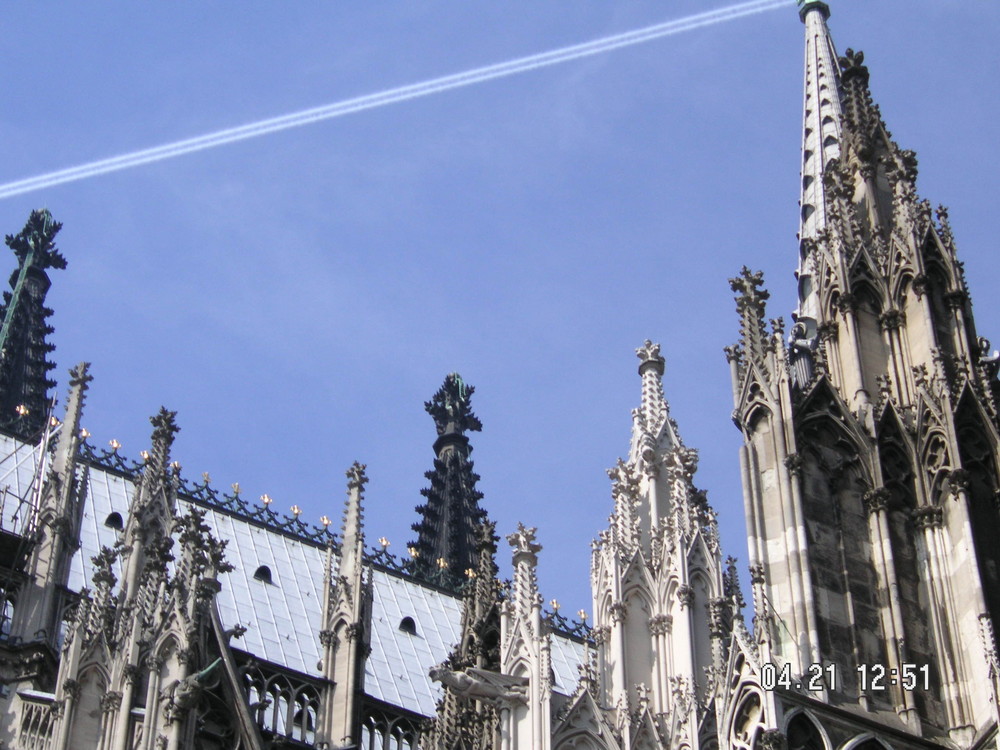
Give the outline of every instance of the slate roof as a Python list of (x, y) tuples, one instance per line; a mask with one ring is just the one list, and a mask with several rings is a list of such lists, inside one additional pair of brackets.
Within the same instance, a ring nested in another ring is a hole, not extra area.
[[(224, 628), (242, 624), (248, 629), (234, 647), (253, 654), (257, 658), (312, 677), (321, 677), (319, 666), (322, 655), (320, 642), (326, 550), (319, 542), (266, 528), (254, 520), (195, 502), (206, 514), (205, 518), (217, 538), (228, 541), (226, 556), (235, 569), (220, 578), (222, 586), (217, 598)], [(375, 567), (372, 572), (373, 587), (371, 653), (365, 665), (365, 693), (377, 699), (426, 716), (433, 715), (442, 688), (428, 677), (428, 669), (444, 660), (460, 638), (461, 598), (418, 582), (404, 575)], [(69, 588), (75, 591), (91, 587), (92, 558), (104, 546), (113, 547), (120, 533), (106, 523), (110, 514), (117, 512), (126, 520), (134, 491), (133, 479), (96, 465), (79, 469), (88, 486), (81, 524), (81, 546), (70, 563)], [(7, 489), (0, 516), (4, 529), (20, 529), (28, 515), (20, 498), (29, 499), (39, 454), (37, 450), (10, 436), (0, 435), (0, 493)], [(552, 639), (552, 660), (557, 692), (572, 693), (579, 677), (577, 667), (583, 660), (583, 645), (556, 633)], [(271, 584), (254, 578), (254, 574), (262, 564), (271, 570)], [(398, 627), (405, 616), (413, 618), (416, 634), (406, 633)], [(195, 501), (180, 497), (181, 513)]]

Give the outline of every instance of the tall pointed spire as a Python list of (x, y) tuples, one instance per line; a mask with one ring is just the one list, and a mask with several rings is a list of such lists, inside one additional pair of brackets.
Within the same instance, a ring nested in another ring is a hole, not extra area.
[(473, 464), (469, 457), (472, 451), (466, 431), (480, 431), (483, 425), (471, 409), (470, 400), (475, 388), (466, 384), (456, 372), (447, 376), (443, 384), (431, 400), (425, 403), (425, 408), (435, 421), (438, 437), (433, 446), (436, 454), (434, 469), (425, 474), (431, 486), (420, 491), (427, 501), (417, 509), (422, 519), (411, 528), (418, 533), (418, 539), (409, 546), (414, 554), (413, 569), (416, 574), (437, 580), (444, 571), (453, 583), (463, 581), (466, 569), (475, 567), (477, 556), (476, 528), (488, 518), (478, 504), (483, 495), (475, 488), (479, 477), (473, 470)]
[(365, 540), (363, 524), (363, 497), (364, 487), (369, 481), (365, 472), (366, 466), (355, 461), (346, 473), (348, 481), (348, 497), (345, 505), (342, 532), (342, 543), (340, 576), (351, 578), (362, 565)]
[[(818, 312), (818, 300), (812, 278), (814, 259), (810, 257), (810, 250), (818, 235), (825, 229), (827, 221), (827, 200), (823, 177), (827, 166), (840, 156), (840, 144), (842, 137), (842, 112), (840, 90), (840, 79), (835, 48), (826, 23), (830, 13), (827, 4), (814, 0), (800, 0), (800, 16), (806, 27), (805, 75), (800, 213), (799, 318), (814, 330)], [(808, 330), (810, 336), (816, 331)]]
[(47, 335), (53, 331), (46, 321), (53, 311), (43, 305), (51, 283), (45, 271), (50, 268), (63, 269), (67, 263), (53, 243), (62, 225), (54, 220), (48, 210), (34, 210), (20, 233), (6, 236), (6, 243), (18, 258), (19, 266), (10, 279), (11, 292), (5, 292), (0, 313), (0, 427), (26, 438), (36, 435), (42, 428), (47, 417), (48, 390), (56, 384), (47, 375), (54, 365), (46, 359), (55, 346), (47, 342)]
[(169, 474), (170, 450), (179, 428), (176, 423), (176, 412), (161, 408), (158, 414), (149, 419), (153, 427), (150, 451), (141, 475), (123, 534), (127, 546), (122, 575), (125, 593), (129, 597), (134, 597), (141, 586), (154, 575), (162, 577), (167, 575), (166, 563), (173, 559), (170, 550), (173, 544), (170, 533), (176, 517), (176, 487)]
[(364, 488), (368, 481), (365, 465), (355, 461), (347, 471), (347, 497), (344, 509), (341, 546), (336, 558), (336, 575), (333, 570), (334, 550), (329, 547), (324, 586), (324, 624), (319, 638), (324, 650), (320, 666), (327, 680), (321, 698), (317, 729), (317, 747), (346, 747), (359, 732), (360, 708), (357, 700), (363, 680), (365, 655), (369, 649), (372, 587), (370, 572), (363, 564), (364, 544), (363, 512)]
[(642, 346), (635, 350), (640, 362), (638, 371), (642, 379), (642, 386), (640, 407), (633, 412), (633, 434), (630, 454), (633, 462), (641, 458), (647, 462), (652, 462), (657, 451), (665, 450), (673, 447), (679, 442), (669, 414), (669, 408), (663, 393), (662, 378), (665, 368), (665, 361), (660, 352), (660, 345), (647, 339)]
[(76, 463), (80, 419), (88, 385), (92, 378), (88, 373), (89, 363), (80, 363), (70, 371), (70, 387), (64, 423), (57, 437), (52, 465), (44, 480), (35, 517), (35, 545), (31, 548), (25, 571), (27, 579), (18, 596), (18, 604), (10, 633), (23, 640), (46, 640), (54, 647), (58, 631), (57, 608), (59, 592), (68, 582), (70, 557), (80, 544), (80, 523), (85, 492), (85, 482), (77, 473)]

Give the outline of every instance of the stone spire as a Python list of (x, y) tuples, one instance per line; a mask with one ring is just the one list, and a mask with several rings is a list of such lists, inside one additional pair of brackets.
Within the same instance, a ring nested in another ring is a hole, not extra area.
[(511, 711), (504, 711), (501, 720), (501, 734), (513, 738), (512, 747), (551, 750), (551, 706), (552, 684), (551, 635), (541, 615), (542, 598), (539, 592), (536, 571), (541, 545), (536, 542), (536, 528), (525, 528), (520, 522), (516, 531), (506, 537), (512, 549), (513, 580), (508, 598), (502, 603), (501, 618), (501, 672), (524, 684), (517, 689), (524, 690), (522, 704)]
[(348, 481), (348, 495), (345, 505), (342, 529), (342, 539), (341, 562), (339, 574), (344, 577), (351, 578), (361, 569), (365, 541), (363, 523), (363, 490), (369, 480), (365, 472), (366, 466), (355, 461), (346, 473)]
[[(324, 586), (324, 624), (319, 636), (324, 651), (320, 664), (327, 681), (322, 693), (317, 728), (317, 747), (345, 747), (359, 731), (360, 707), (357, 699), (363, 680), (365, 655), (369, 649), (370, 635), (368, 627), (372, 592), (370, 575), (363, 564), (364, 544), (363, 514), (364, 488), (368, 481), (364, 464), (355, 461), (347, 471), (347, 497), (344, 510), (341, 545), (338, 555), (329, 547)], [(336, 556), (336, 575), (333, 569)]]
[(648, 463), (654, 461), (656, 452), (671, 448), (679, 442), (669, 412), (669, 407), (664, 396), (662, 378), (665, 368), (664, 358), (660, 354), (660, 345), (647, 339), (642, 346), (635, 350), (640, 362), (638, 370), (642, 380), (640, 407), (633, 411), (633, 431), (630, 455), (632, 461), (637, 461), (641, 458)]
[(480, 431), (483, 426), (471, 409), (470, 400), (475, 388), (466, 384), (456, 372), (447, 376), (443, 384), (431, 400), (425, 403), (425, 408), (435, 421), (438, 437), (433, 446), (436, 456), (433, 470), (425, 474), (431, 486), (420, 491), (427, 501), (416, 509), (422, 518), (411, 528), (418, 533), (418, 539), (409, 546), (414, 553), (413, 570), (416, 575), (443, 581), (442, 572), (453, 582), (463, 581), (466, 569), (475, 567), (477, 559), (476, 528), (488, 518), (478, 504), (483, 495), (475, 488), (479, 477), (473, 470), (473, 464), (469, 457), (472, 451), (466, 431)]
[(79, 442), (79, 426), (86, 394), (90, 382), (94, 379), (89, 373), (90, 363), (81, 362), (69, 371), (70, 377), (70, 389), (63, 427), (56, 441), (56, 448), (52, 471), (61, 476), (68, 475), (74, 462)]
[(776, 345), (780, 340), (781, 324), (772, 322), (772, 331), (768, 331), (765, 325), (766, 313), (766, 303), (770, 295), (763, 285), (763, 272), (754, 272), (744, 265), (739, 275), (729, 280), (731, 289), (736, 293), (737, 310), (740, 317), (740, 340), (738, 346), (726, 351), (734, 370), (734, 388), (738, 391), (742, 381), (751, 371), (770, 384), (779, 370), (775, 355)]
[[(176, 434), (180, 429), (176, 423), (176, 412), (161, 407), (160, 412), (149, 420), (153, 426), (151, 448), (139, 486), (134, 515), (138, 515), (152, 503), (159, 499), (169, 500), (168, 491), (169, 482), (167, 469), (170, 458), (170, 451)], [(158, 508), (166, 518), (172, 517), (173, 513), (172, 503), (168, 502), (163, 508)]]
[(54, 244), (54, 239), (62, 225), (54, 220), (48, 210), (34, 210), (20, 234), (6, 236), (6, 243), (18, 258), (19, 268), (10, 278), (11, 292), (5, 292), (0, 315), (0, 426), (26, 439), (36, 435), (43, 427), (47, 417), (49, 389), (56, 384), (47, 375), (54, 366), (46, 357), (55, 347), (46, 341), (53, 329), (46, 322), (52, 311), (43, 304), (51, 283), (46, 272), (48, 268), (64, 269), (67, 263)]
[(841, 156), (842, 114), (839, 72), (835, 48), (826, 23), (830, 13), (827, 3), (811, 0), (800, 0), (800, 16), (806, 28), (805, 69), (800, 213), (799, 304), (798, 316), (810, 329), (808, 334), (813, 335), (818, 312), (818, 300), (812, 278), (814, 260), (811, 256), (812, 244), (827, 225), (827, 199), (823, 176), (828, 165)]
[(134, 598), (143, 586), (149, 586), (153, 578), (166, 579), (167, 565), (173, 558), (170, 551), (173, 544), (170, 534), (176, 517), (176, 486), (169, 474), (170, 450), (179, 428), (175, 422), (176, 412), (161, 408), (158, 414), (149, 419), (153, 427), (151, 447), (135, 492), (135, 497), (122, 535), (125, 542), (122, 579), (126, 597)]
[(59, 592), (67, 584), (71, 556), (79, 546), (80, 526), (86, 481), (78, 475), (76, 461), (79, 438), (79, 424), (88, 385), (92, 378), (88, 373), (89, 363), (80, 363), (70, 371), (70, 387), (64, 423), (57, 437), (52, 465), (41, 488), (34, 533), (36, 544), (32, 547), (25, 571), (27, 579), (18, 596), (18, 605), (11, 627), (11, 635), (25, 641), (41, 640), (55, 646), (58, 629), (57, 603)]

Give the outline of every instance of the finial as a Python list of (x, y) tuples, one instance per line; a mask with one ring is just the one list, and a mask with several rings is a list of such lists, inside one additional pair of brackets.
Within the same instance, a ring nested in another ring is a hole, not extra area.
[(863, 86), (868, 86), (870, 78), (870, 73), (868, 68), (864, 64), (864, 52), (848, 48), (843, 56), (838, 59), (838, 63), (841, 69), (841, 80), (844, 82), (856, 77), (860, 80)]
[(482, 423), (471, 410), (470, 399), (475, 390), (473, 386), (466, 384), (458, 373), (451, 373), (446, 377), (442, 386), (425, 405), (425, 409), (434, 419), (438, 434), (443, 436), (446, 432), (462, 434), (466, 431), (481, 431)]
[(516, 532), (507, 536), (507, 540), (511, 547), (514, 548), (515, 554), (521, 553), (525, 553), (534, 555), (543, 548), (535, 542), (535, 537), (537, 529), (534, 527), (526, 527), (519, 521)]
[(366, 465), (355, 461), (350, 468), (345, 472), (348, 479), (348, 488), (362, 490), (364, 486), (369, 480), (365, 473)]
[(22, 231), (16, 235), (6, 235), (5, 242), (15, 253), (20, 260), (24, 260), (31, 256), (32, 265), (43, 270), (47, 268), (65, 269), (66, 261), (54, 244), (54, 238), (62, 227), (61, 223), (55, 221), (47, 209), (32, 211)]
[(89, 373), (90, 362), (81, 362), (69, 370), (70, 378), (69, 384), (72, 389), (78, 386), (85, 386), (94, 379)]
[(747, 304), (743, 301), (754, 302), (763, 302), (769, 298), (769, 293), (765, 290), (760, 288), (763, 283), (763, 272), (759, 271), (755, 272), (743, 265), (738, 277), (730, 279), (731, 289), (740, 295), (736, 301), (741, 304)]
[(660, 354), (660, 344), (654, 343), (650, 340), (646, 339), (642, 347), (636, 349), (636, 355), (640, 359), (639, 372), (641, 375), (646, 369), (651, 368), (655, 370), (657, 374), (662, 376), (664, 372), (665, 360)]

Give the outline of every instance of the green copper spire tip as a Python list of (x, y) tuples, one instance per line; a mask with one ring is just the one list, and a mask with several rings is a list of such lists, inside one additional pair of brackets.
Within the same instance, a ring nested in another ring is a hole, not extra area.
[(819, 0), (798, 0), (799, 11), (800, 19), (804, 22), (809, 11), (813, 10), (817, 10), (823, 15), (824, 21), (830, 17), (830, 10), (828, 4)]

